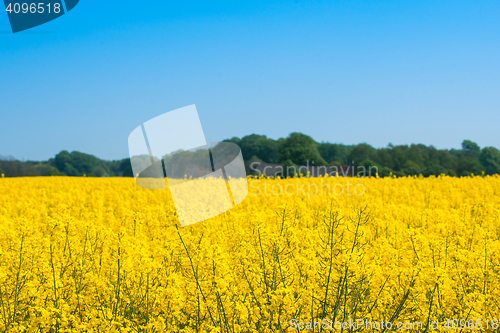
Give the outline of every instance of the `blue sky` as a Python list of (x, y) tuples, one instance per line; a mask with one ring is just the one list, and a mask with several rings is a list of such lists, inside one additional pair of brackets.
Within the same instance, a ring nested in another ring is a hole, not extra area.
[(378, 148), (393, 144), (425, 143), (441, 148), (459, 148), (463, 139), (470, 139), (482, 146), (500, 146), (500, 1), (376, 1), (356, 2), (258, 1), (206, 2), (188, 1), (106, 2), (82, 0), (75, 9), (58, 19), (25, 32), (12, 34), (6, 12), (0, 14), (0, 155), (11, 155), (19, 159), (43, 160), (52, 157), (61, 150), (82, 151), (108, 160), (128, 157), (127, 138), (132, 130), (146, 121), (168, 111), (195, 103), (208, 141), (213, 141), (256, 133), (278, 139), (296, 131), (311, 135), (315, 140), (350, 144), (366, 142)]

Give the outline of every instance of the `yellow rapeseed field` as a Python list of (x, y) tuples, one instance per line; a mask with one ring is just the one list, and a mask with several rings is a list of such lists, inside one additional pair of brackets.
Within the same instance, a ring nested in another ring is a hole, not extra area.
[[(442, 176), (427, 178), (346, 178), (248, 179), (251, 194), (239, 205), (230, 211), (206, 221), (183, 228), (179, 227), (173, 203), (167, 191), (140, 189), (131, 178), (0, 178), (0, 331), (21, 332), (293, 332), (295, 328), (315, 328), (315, 332), (358, 320), (369, 322), (440, 322), (440, 332), (447, 320), (453, 320), (466, 331), (480, 323), (483, 331), (497, 331), (500, 312), (500, 177), (480, 177), (454, 178)], [(344, 331), (373, 331), (365, 326), (355, 329), (345, 324)]]

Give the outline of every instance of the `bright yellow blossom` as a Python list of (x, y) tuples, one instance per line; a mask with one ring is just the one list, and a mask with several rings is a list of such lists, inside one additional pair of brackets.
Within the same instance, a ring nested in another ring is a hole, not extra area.
[[(179, 228), (174, 205), (167, 191), (140, 189), (131, 178), (5, 178), (0, 181), (0, 331), (16, 332), (274, 332), (289, 331), (292, 318), (304, 322), (328, 320), (417, 321), (456, 319), (500, 319), (500, 177), (479, 176), (463, 178), (437, 177), (338, 178), (248, 179), (251, 192), (243, 202), (230, 211), (206, 221), (183, 228)], [(347, 188), (349, 182), (353, 188), (340, 193), (340, 188)]]

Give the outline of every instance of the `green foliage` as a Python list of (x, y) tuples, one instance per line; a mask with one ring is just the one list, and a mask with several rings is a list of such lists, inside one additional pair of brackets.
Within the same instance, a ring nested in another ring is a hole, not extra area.
[(404, 174), (408, 176), (418, 176), (422, 174), (422, 171), (418, 168), (410, 167), (403, 170)]
[(434, 176), (438, 176), (442, 174), (447, 175), (449, 175), (449, 170), (445, 169), (443, 166), (439, 165), (431, 165), (422, 170), (422, 174), (424, 177), (428, 177), (432, 175)]
[(279, 144), (278, 151), (278, 162), (282, 162), (289, 160), (298, 165), (305, 165), (307, 164), (317, 166), (326, 166), (327, 164), (325, 160), (321, 156), (318, 150), (317, 143), (309, 136), (299, 133), (291, 133), (283, 142)]
[[(500, 151), (493, 147), (480, 148), (477, 144), (469, 140), (463, 140), (461, 149), (439, 150), (434, 147), (421, 144), (403, 145), (395, 146), (391, 144), (384, 148), (377, 149), (365, 143), (354, 145), (347, 145), (322, 142), (318, 143), (308, 136), (300, 133), (291, 133), (288, 137), (275, 140), (262, 135), (254, 134), (240, 138), (234, 137), (224, 141), (234, 143), (240, 146), (244, 158), (247, 174), (256, 174), (251, 169), (252, 163), (281, 164), (287, 167), (296, 167), (304, 165), (317, 166), (327, 165), (332, 166), (352, 165), (356, 166), (364, 166), (367, 173), (370, 167), (377, 167), (379, 176), (386, 177), (390, 175), (401, 176), (438, 176), (442, 174), (459, 177), (472, 175), (489, 174), (500, 174)], [(47, 162), (23, 162), (8, 158), (0, 158), (0, 174), (4, 173), (6, 177), (27, 176), (54, 176), (58, 175), (77, 176), (116, 176), (133, 177), (129, 158), (116, 161), (104, 161), (94, 156), (78, 152), (62, 151)], [(175, 174), (183, 175), (191, 164), (203, 165), (207, 155), (201, 151), (174, 154), (164, 157), (165, 168), (172, 167)], [(144, 156), (145, 163), (150, 163), (150, 156)], [(160, 168), (159, 164), (155, 163), (155, 168)]]
[(34, 161), (22, 162), (17, 160), (11, 159), (0, 159), (0, 174), (3, 174), (7, 177), (16, 177), (39, 176), (52, 176), (63, 175), (60, 171), (46, 162), (32, 162)]
[(349, 155), (349, 162), (354, 161), (354, 163), (358, 165), (360, 163), (365, 160), (371, 159), (375, 156), (376, 150), (371, 146), (365, 143), (361, 143), (353, 148)]
[(253, 168), (252, 170), (252, 165), (257, 166), (263, 162), (262, 160), (255, 156), (253, 156), (249, 159), (244, 159), (245, 167), (247, 176), (248, 175), (258, 175), (258, 171), (257, 173)]
[(107, 175), (107, 173), (105, 169), (100, 165), (99, 165), (95, 167), (91, 174), (94, 177), (103, 177)]
[(64, 174), (54, 167), (50, 165), (42, 163), (38, 163), (40, 164), (35, 165), (36, 173), (38, 176), (60, 176)]
[(283, 178), (288, 177), (296, 177), (294, 176), (299, 174), (299, 173), (304, 176), (304, 170), (300, 170), (300, 173), (298, 167), (296, 164), (294, 164), (292, 160), (288, 159), (289, 160), (285, 160), (282, 164), (283, 168), (283, 174), (282, 176)]
[(464, 140), (462, 143), (462, 150), (469, 156), (473, 156), (475, 157), (479, 155), (481, 151), (480, 147), (475, 143), (469, 140)]
[(42, 162), (28, 161), (24, 162), (16, 160), (12, 158), (0, 158), (0, 174), (3, 173), (7, 177), (40, 176), (81, 176), (85, 175), (98, 177), (107, 176), (118, 176), (118, 175), (132, 177), (132, 171), (129, 158), (118, 161), (107, 161), (101, 160), (94, 156), (77, 152), (70, 153), (66, 151), (61, 151), (55, 158)]
[(70, 153), (66, 151), (62, 151), (55, 156), (55, 165), (58, 170), (69, 176), (78, 176), (89, 175), (100, 177), (110, 175), (111, 171), (107, 163), (92, 155), (82, 153), (75, 151)]
[(234, 143), (240, 146), (243, 156), (250, 158), (254, 156), (262, 161), (266, 161), (268, 163), (277, 163), (278, 147), (278, 142), (263, 135), (252, 134), (239, 139), (235, 137), (231, 139), (224, 141)]
[(165, 168), (168, 176), (174, 178), (183, 178), (186, 176), (191, 176), (195, 177), (205, 175), (210, 171), (211, 167), (210, 156), (207, 150), (203, 149), (193, 151), (184, 151), (171, 154), (163, 157)]
[(489, 175), (496, 174), (500, 174), (500, 151), (493, 147), (486, 147), (482, 149), (479, 158), (479, 160), (485, 169), (485, 173)]
[(115, 161), (111, 161), (107, 162), (111, 171), (111, 175), (115, 176), (132, 177), (133, 177), (133, 173), (129, 157), (124, 159)]
[(456, 175), (459, 176), (469, 176), (473, 174), (475, 175), (479, 175), (484, 171), (484, 167), (481, 164), (477, 158), (467, 157), (469, 156), (465, 156), (458, 158), (457, 162), (456, 171)]
[[(380, 172), (381, 166), (372, 160), (368, 159), (366, 159), (356, 166), (356, 171), (358, 176), (361, 177), (375, 177), (378, 173), (380, 177)], [(362, 168), (360, 170), (360, 167), (364, 167)]]
[(318, 150), (320, 154), (325, 160), (329, 165), (345, 165), (349, 164), (349, 155), (355, 146), (349, 146), (341, 144), (335, 144), (322, 142), (317, 144)]

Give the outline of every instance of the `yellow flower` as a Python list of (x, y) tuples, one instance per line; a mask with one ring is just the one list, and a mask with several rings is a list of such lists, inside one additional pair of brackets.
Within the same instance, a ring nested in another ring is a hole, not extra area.
[[(172, 199), (166, 193), (138, 188), (132, 178), (9, 178), (0, 183), (0, 223), (3, 232), (0, 236), (0, 299), (5, 310), (0, 311), (0, 322), (9, 325), (7, 332), (55, 331), (66, 332), (130, 332), (138, 330), (164, 332), (257, 332), (290, 330), (292, 319), (309, 322), (338, 318), (380, 321), (399, 311), (399, 317), (419, 321), (453, 318), (484, 318), (492, 320), (500, 300), (500, 242), (499, 238), (500, 176), (482, 176), (460, 178), (440, 177), (356, 178), (343, 177), (252, 179), (248, 197), (231, 211), (185, 228), (179, 228)], [(363, 193), (354, 191), (356, 185), (364, 187)], [(324, 193), (313, 193), (317, 188), (325, 188)], [(290, 193), (277, 190), (280, 185)], [(202, 181), (198, 190), (204, 192)]]

